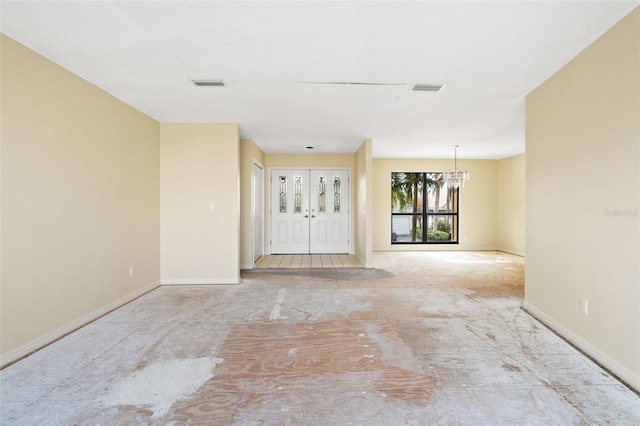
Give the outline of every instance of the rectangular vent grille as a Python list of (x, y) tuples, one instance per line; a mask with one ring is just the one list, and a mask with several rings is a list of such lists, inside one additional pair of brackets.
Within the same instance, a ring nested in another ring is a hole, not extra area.
[(410, 91), (425, 92), (438, 92), (442, 90), (445, 86), (445, 84), (436, 85), (428, 84), (419, 84), (415, 83), (411, 88)]
[(226, 87), (226, 85), (224, 81), (220, 80), (192, 80), (192, 81), (195, 86), (202, 87)]

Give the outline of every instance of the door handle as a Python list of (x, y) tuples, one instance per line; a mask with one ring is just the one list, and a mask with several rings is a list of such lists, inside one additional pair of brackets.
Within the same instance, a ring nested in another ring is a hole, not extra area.
[(312, 218), (315, 218), (317, 216), (315, 215), (311, 215)]
[(308, 215), (304, 215), (303, 218), (307, 218), (310, 216)]

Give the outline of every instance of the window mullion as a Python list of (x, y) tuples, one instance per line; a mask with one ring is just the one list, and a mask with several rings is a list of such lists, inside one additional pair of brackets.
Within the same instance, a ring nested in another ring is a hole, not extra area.
[(423, 182), (422, 189), (422, 204), (421, 208), (422, 212), (422, 244), (426, 243), (427, 239), (427, 226), (428, 222), (427, 219), (426, 202), (428, 194), (427, 185), (427, 178), (426, 173), (422, 173), (422, 178)]

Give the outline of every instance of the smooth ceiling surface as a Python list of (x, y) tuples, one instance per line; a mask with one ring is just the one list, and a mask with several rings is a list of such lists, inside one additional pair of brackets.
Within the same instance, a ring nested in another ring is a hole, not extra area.
[[(67, 2), (1, 1), (1, 31), (160, 122), (239, 122), (243, 138), (252, 138), (266, 153), (309, 152), (305, 146), (315, 146), (315, 153), (353, 153), (366, 137), (374, 140), (374, 157), (451, 158), (454, 145), (459, 145), (458, 158), (499, 159), (524, 152), (524, 97), (633, 9), (640, 1), (537, 1), (303, 2), (79, 1)], [(447, 84), (439, 93), (410, 93), (412, 83)], [(224, 79), (228, 88), (197, 88), (190, 79)], [(374, 83), (378, 85), (323, 83)]]

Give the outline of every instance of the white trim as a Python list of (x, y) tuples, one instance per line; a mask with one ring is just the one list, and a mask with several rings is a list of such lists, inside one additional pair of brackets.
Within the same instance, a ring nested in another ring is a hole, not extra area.
[(495, 250), (499, 251), (515, 255), (522, 257), (525, 257), (525, 253), (509, 249), (502, 248), (498, 248)]
[(262, 257), (265, 253), (265, 219), (266, 215), (265, 210), (265, 187), (267, 186), (265, 180), (265, 167), (261, 162), (254, 158), (253, 159), (251, 178), (252, 179), (251, 192), (251, 227), (252, 231), (251, 248), (252, 248), (251, 253), (252, 265), (248, 267), (244, 267), (241, 265), (240, 269), (253, 269), (253, 265), (255, 264), (255, 235), (256, 231), (254, 227), (255, 221), (255, 214), (256, 210), (255, 201), (255, 166), (258, 166), (261, 170), (262, 185), (261, 194), (261, 208), (262, 214), (261, 227), (260, 231), (261, 233), (262, 247), (260, 251)]
[(252, 269), (254, 268), (254, 264), (240, 264), (240, 269), (243, 270)]
[(496, 247), (469, 247), (454, 243), (452, 244), (443, 243), (427, 244), (418, 243), (416, 244), (391, 244), (387, 247), (383, 247), (373, 248), (373, 252), (418, 252), (422, 251), (426, 252), (431, 251), (505, 251)]
[(524, 310), (577, 347), (627, 384), (640, 392), (640, 375), (635, 374), (629, 369), (595, 347), (588, 342), (532, 304), (524, 300), (522, 307)]
[(191, 279), (187, 278), (183, 279), (161, 279), (161, 285), (235, 285), (241, 283), (240, 277), (235, 277), (233, 278), (205, 278)]
[(374, 248), (372, 252), (415, 252), (422, 251), (426, 252), (431, 251), (498, 251), (526, 258), (525, 253), (507, 249), (496, 247), (465, 247), (458, 244), (421, 244), (419, 243), (414, 245), (408, 244), (396, 244), (389, 247), (378, 248)]
[(352, 255), (355, 255), (358, 260), (363, 264), (364, 264), (365, 269), (374, 269), (374, 264), (372, 263), (368, 263), (368, 264), (364, 261), (358, 256), (357, 255), (352, 253)]
[(161, 285), (158, 280), (152, 283), (118, 299), (68, 323), (9, 352), (0, 358), (0, 366), (4, 367), (7, 364), (12, 363), (41, 349), (59, 339), (73, 332), (118, 308), (123, 306), (137, 298), (157, 288)]

